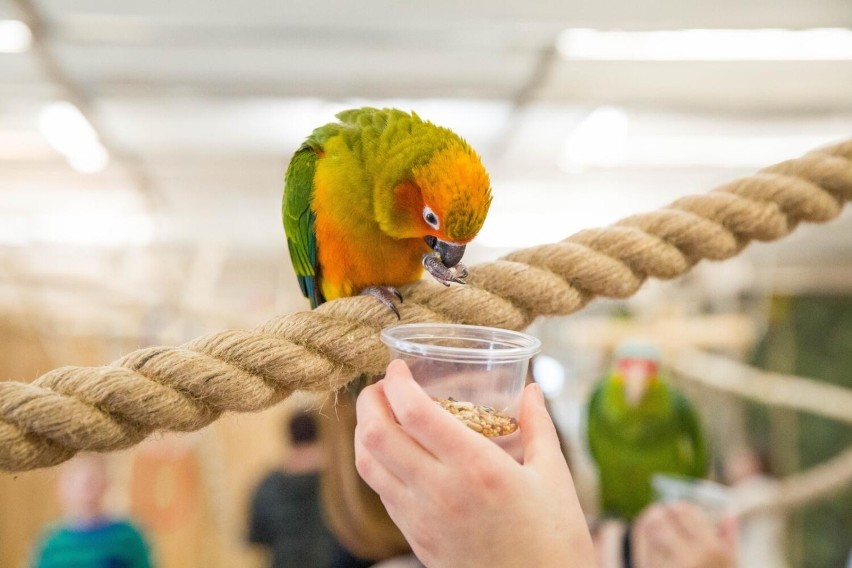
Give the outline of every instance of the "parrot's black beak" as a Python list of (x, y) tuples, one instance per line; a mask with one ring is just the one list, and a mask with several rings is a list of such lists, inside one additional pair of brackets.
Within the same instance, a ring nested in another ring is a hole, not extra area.
[(463, 257), (467, 245), (460, 245), (439, 240), (433, 236), (426, 236), (425, 240), (428, 246), (437, 252), (441, 261), (447, 268), (451, 268), (457, 265)]

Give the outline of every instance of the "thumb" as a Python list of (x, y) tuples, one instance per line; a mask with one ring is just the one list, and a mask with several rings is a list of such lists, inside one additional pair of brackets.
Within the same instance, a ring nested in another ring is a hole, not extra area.
[(539, 385), (532, 383), (524, 389), (519, 420), (523, 447), (524, 465), (533, 465), (538, 462), (550, 463), (555, 459), (565, 462), (555, 427), (545, 405), (543, 393)]
[(737, 516), (729, 515), (721, 519), (718, 526), (719, 536), (730, 552), (734, 553), (737, 549), (738, 527)]

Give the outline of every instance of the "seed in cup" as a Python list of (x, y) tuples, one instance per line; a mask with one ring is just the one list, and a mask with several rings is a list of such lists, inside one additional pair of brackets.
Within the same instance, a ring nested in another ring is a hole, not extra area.
[(487, 437), (496, 437), (510, 434), (516, 431), (518, 426), (515, 418), (507, 415), (489, 406), (475, 404), (471, 402), (458, 401), (451, 397), (445, 399), (435, 399), (436, 403), (460, 420), (471, 429)]

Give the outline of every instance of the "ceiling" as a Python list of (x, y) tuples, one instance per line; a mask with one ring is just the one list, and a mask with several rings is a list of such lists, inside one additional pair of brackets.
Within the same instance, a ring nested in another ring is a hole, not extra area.
[[(600, 1), (593, 3), (570, 0), (389, 2), (147, 0), (0, 0), (0, 19), (21, 19), (31, 27), (34, 43), (27, 52), (0, 55), (0, 260), (6, 258), (5, 273), (32, 292), (62, 276), (94, 283), (110, 272), (124, 295), (161, 294), (191, 298), (193, 287), (183, 288), (195, 268), (216, 259), (215, 282), (244, 277), (238, 295), (275, 301), (282, 286), (299, 302), (288, 268), (278, 209), (286, 161), (307, 133), (345, 107), (364, 104), (401, 106), (458, 131), (478, 149), (491, 172), (495, 195), (494, 208), (471, 255), (473, 261), (491, 258), (511, 248), (559, 239), (583, 227), (609, 223), (623, 216), (659, 206), (685, 193), (704, 191), (728, 179), (852, 134), (852, 58), (814, 61), (765, 61), (591, 60), (563, 58), (555, 47), (564, 28), (638, 31), (701, 28), (852, 28), (849, 0)], [(38, 126), (47, 104), (68, 100), (83, 112), (109, 155), (109, 165), (95, 173), (78, 173), (48, 142)], [(839, 254), (852, 264), (852, 224), (848, 217), (810, 247), (832, 260)], [(88, 277), (57, 269), (68, 258), (93, 267)], [(809, 240), (801, 237), (795, 244), (804, 261), (821, 256), (801, 252)], [(614, 123), (623, 127), (616, 142), (603, 136)]]

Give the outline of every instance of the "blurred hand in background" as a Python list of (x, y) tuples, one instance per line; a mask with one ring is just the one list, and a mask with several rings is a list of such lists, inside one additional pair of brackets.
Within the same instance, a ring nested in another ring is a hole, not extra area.
[(632, 563), (635, 568), (734, 568), (736, 564), (736, 525), (733, 517), (726, 517), (716, 527), (700, 508), (690, 503), (679, 502), (671, 504), (657, 503), (646, 508), (633, 524), (631, 532)]

